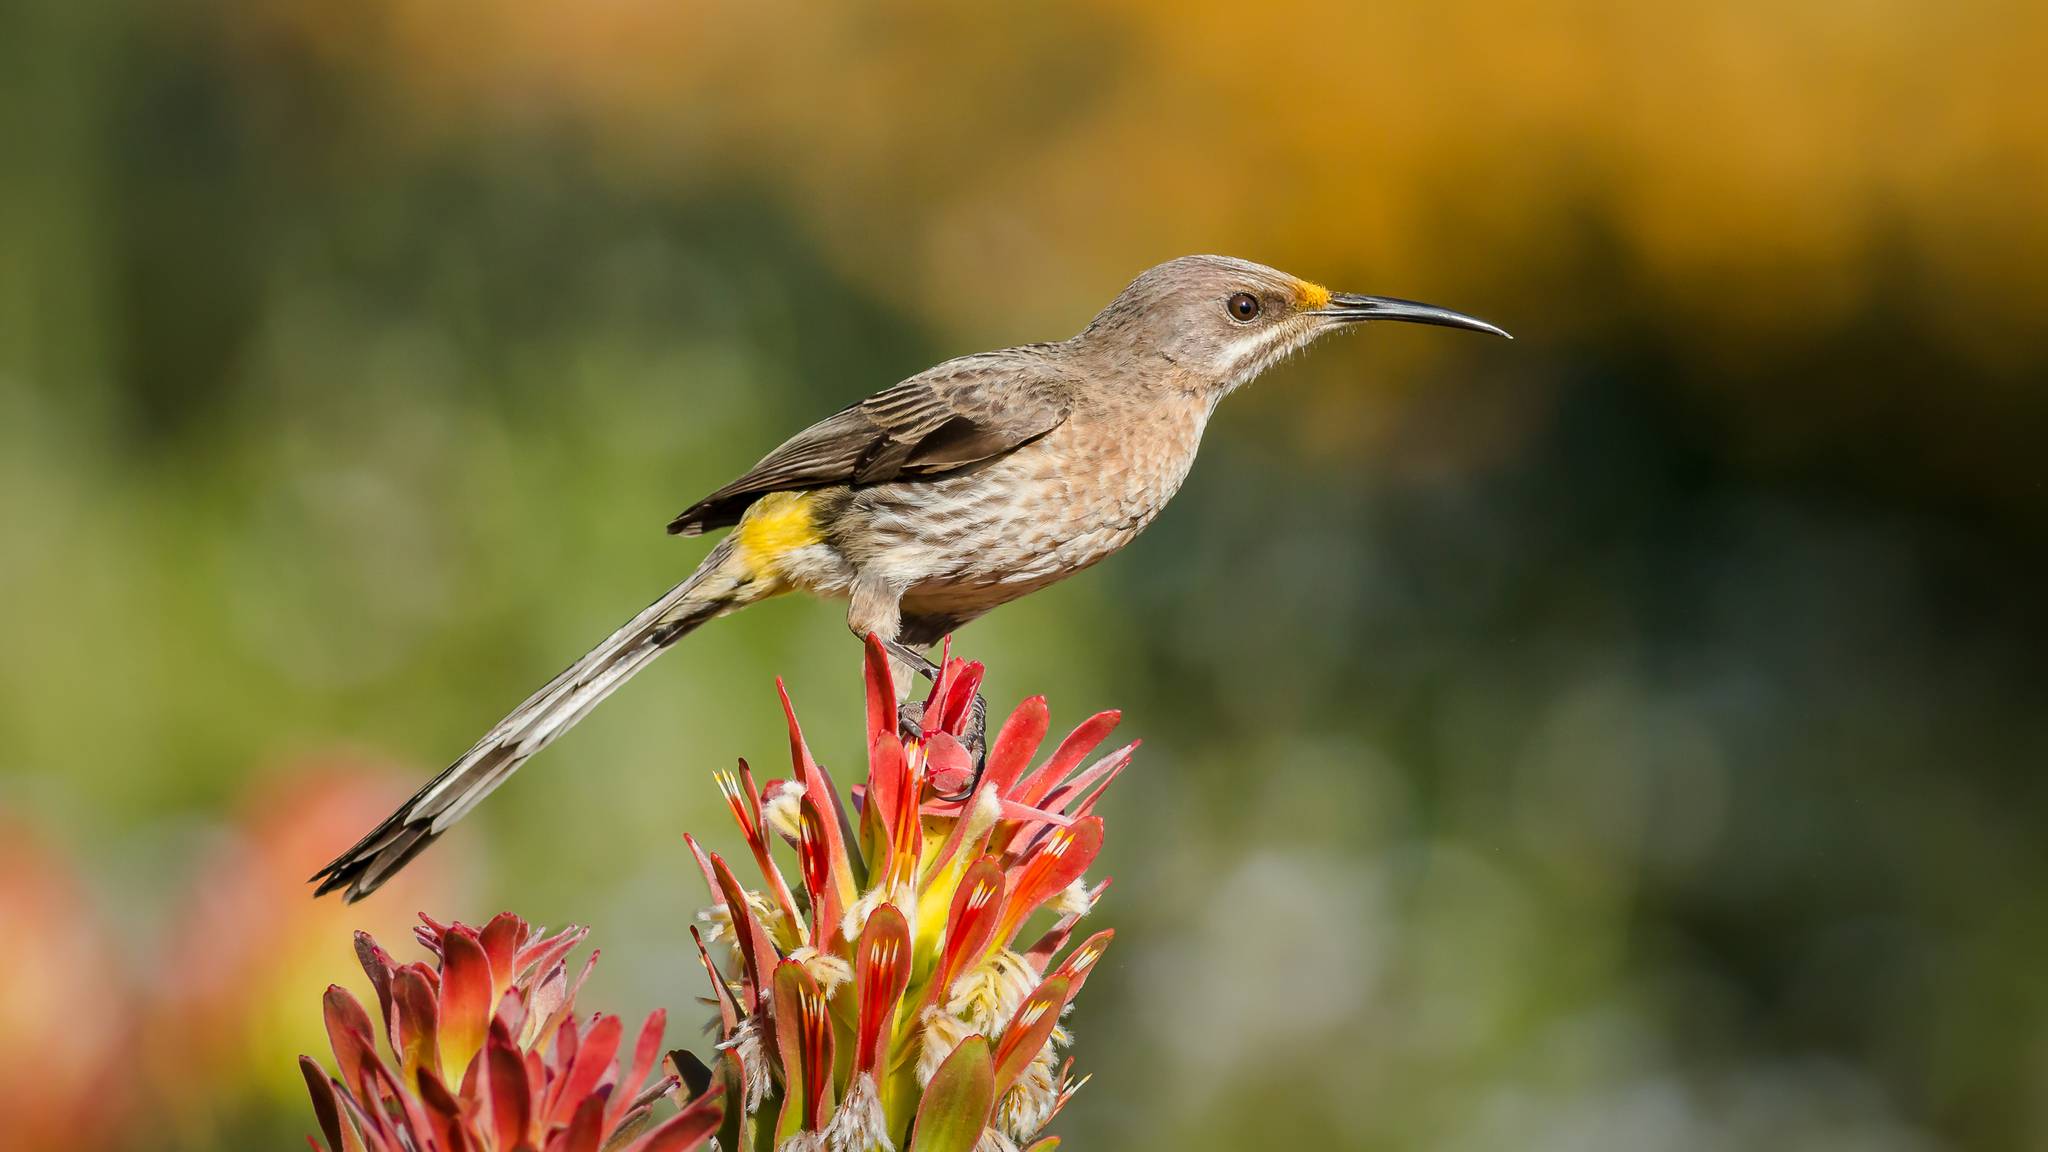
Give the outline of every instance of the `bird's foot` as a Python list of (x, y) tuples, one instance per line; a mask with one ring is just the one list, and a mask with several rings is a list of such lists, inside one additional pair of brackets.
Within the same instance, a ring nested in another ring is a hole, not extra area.
[[(940, 794), (939, 799), (947, 801), (961, 801), (966, 799), (978, 785), (986, 764), (986, 701), (978, 691), (972, 699), (967, 724), (959, 742), (967, 752), (973, 766), (964, 791), (956, 795)], [(940, 666), (912, 648), (898, 641), (885, 639), (881, 642), (894, 659), (912, 668), (929, 682), (936, 684), (942, 675)], [(898, 736), (907, 743), (912, 741), (923, 742), (925, 738), (923, 726), (924, 704), (906, 699), (898, 705)]]
[(925, 737), (922, 725), (924, 706), (922, 701), (906, 700), (898, 704), (898, 736), (906, 745), (913, 742), (922, 743)]

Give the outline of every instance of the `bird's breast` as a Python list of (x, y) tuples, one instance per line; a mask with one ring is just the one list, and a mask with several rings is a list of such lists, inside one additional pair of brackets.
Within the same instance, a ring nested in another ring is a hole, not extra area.
[(1084, 569), (1120, 549), (1152, 521), (1180, 487), (1194, 460), (1207, 411), (1146, 413), (1127, 419), (1073, 419), (1043, 438), (982, 467), (914, 483), (884, 485), (864, 493), (866, 539), (874, 548), (865, 562), (890, 574), (892, 582), (909, 590), (905, 603), (919, 602), (929, 610), (980, 611)]

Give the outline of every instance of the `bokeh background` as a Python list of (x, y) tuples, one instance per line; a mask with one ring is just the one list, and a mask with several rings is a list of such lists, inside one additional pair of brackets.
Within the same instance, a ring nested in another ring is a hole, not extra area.
[(802, 424), (950, 354), (1072, 333), (1137, 270), (1187, 251), (1241, 254), (1347, 289), (1425, 298), (1501, 322), (1518, 342), (1391, 326), (1321, 347), (1226, 403), (1185, 492), (1123, 557), (966, 630), (997, 709), (1044, 691), (1061, 725), (1114, 705), (1147, 746), (1107, 807), (1115, 948), (1076, 1018), (1091, 1084), (1058, 1126), (1073, 1148), (1991, 1149), (2048, 1147), (2048, 608), (2048, 323), (2048, 6), (2011, 0), (1537, 0), (1521, 4), (843, 4), (434, 0), (37, 0), (0, 7), (0, 818), (0, 1096), (13, 1149), (293, 1148), (310, 1126), (292, 1056), (320, 1050), (319, 989), (351, 974), (350, 927), (398, 938), (413, 911), (590, 923), (607, 956), (587, 1001), (614, 1011), (676, 1008), (681, 1043), (701, 987), (685, 929), (702, 896), (678, 834), (728, 835), (709, 771), (783, 748), (771, 678), (783, 674), (828, 760), (858, 746), (858, 654), (835, 607), (783, 601), (715, 625), (634, 682), (375, 902), (309, 902), (299, 879), (534, 687), (695, 563), (703, 545), (664, 537), (663, 521)]

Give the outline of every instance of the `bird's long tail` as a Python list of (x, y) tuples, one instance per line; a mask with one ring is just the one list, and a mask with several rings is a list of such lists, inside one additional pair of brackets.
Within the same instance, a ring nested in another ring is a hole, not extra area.
[(316, 896), (344, 888), (351, 903), (374, 891), (536, 754), (673, 643), (705, 622), (767, 595), (771, 590), (750, 579), (728, 539), (713, 549), (696, 571), (521, 704), (389, 817), (311, 878), (319, 883)]

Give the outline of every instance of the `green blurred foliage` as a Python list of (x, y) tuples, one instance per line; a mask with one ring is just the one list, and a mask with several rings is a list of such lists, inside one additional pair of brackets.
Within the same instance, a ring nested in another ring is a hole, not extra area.
[[(2047, 906), (2043, 432), (2048, 432), (2048, 101), (2038, 74), (2048, 8), (2012, 3), (1233, 5), (1052, 3), (985, 13), (911, 0), (825, 11), (781, 3), (30, 3), (0, 9), (6, 172), (0, 198), (0, 802), (80, 884), (136, 980), (163, 980), (152, 935), (209, 875), (201, 860), (283, 763), (332, 749), (372, 749), (422, 776), (697, 559), (659, 525), (799, 425), (952, 353), (1070, 333), (1142, 266), (1192, 250), (1245, 255), (1345, 288), (1433, 299), (1504, 323), (1518, 343), (1391, 329), (1322, 348), (1227, 404), (1187, 490), (1128, 555), (966, 630), (997, 709), (1044, 691), (1060, 724), (1115, 705), (1148, 746), (1108, 807), (1115, 948), (1076, 1020), (1091, 1085), (1059, 1126), (1074, 1147), (1991, 1149), (2048, 1145)], [(589, 922), (606, 954), (592, 1005), (688, 1010), (700, 987), (685, 928), (701, 897), (677, 834), (723, 831), (709, 771), (742, 754), (777, 770), (781, 673), (827, 759), (855, 754), (859, 656), (834, 607), (785, 601), (715, 625), (635, 682), (438, 848), (455, 876), (439, 915)], [(171, 1131), (138, 1126), (117, 1147), (285, 1147), (310, 1127), (286, 1060), (178, 1084), (188, 1106)], [(304, 1048), (318, 1044), (317, 989), (350, 969), (343, 918), (323, 921), (333, 970), (303, 972)]]

